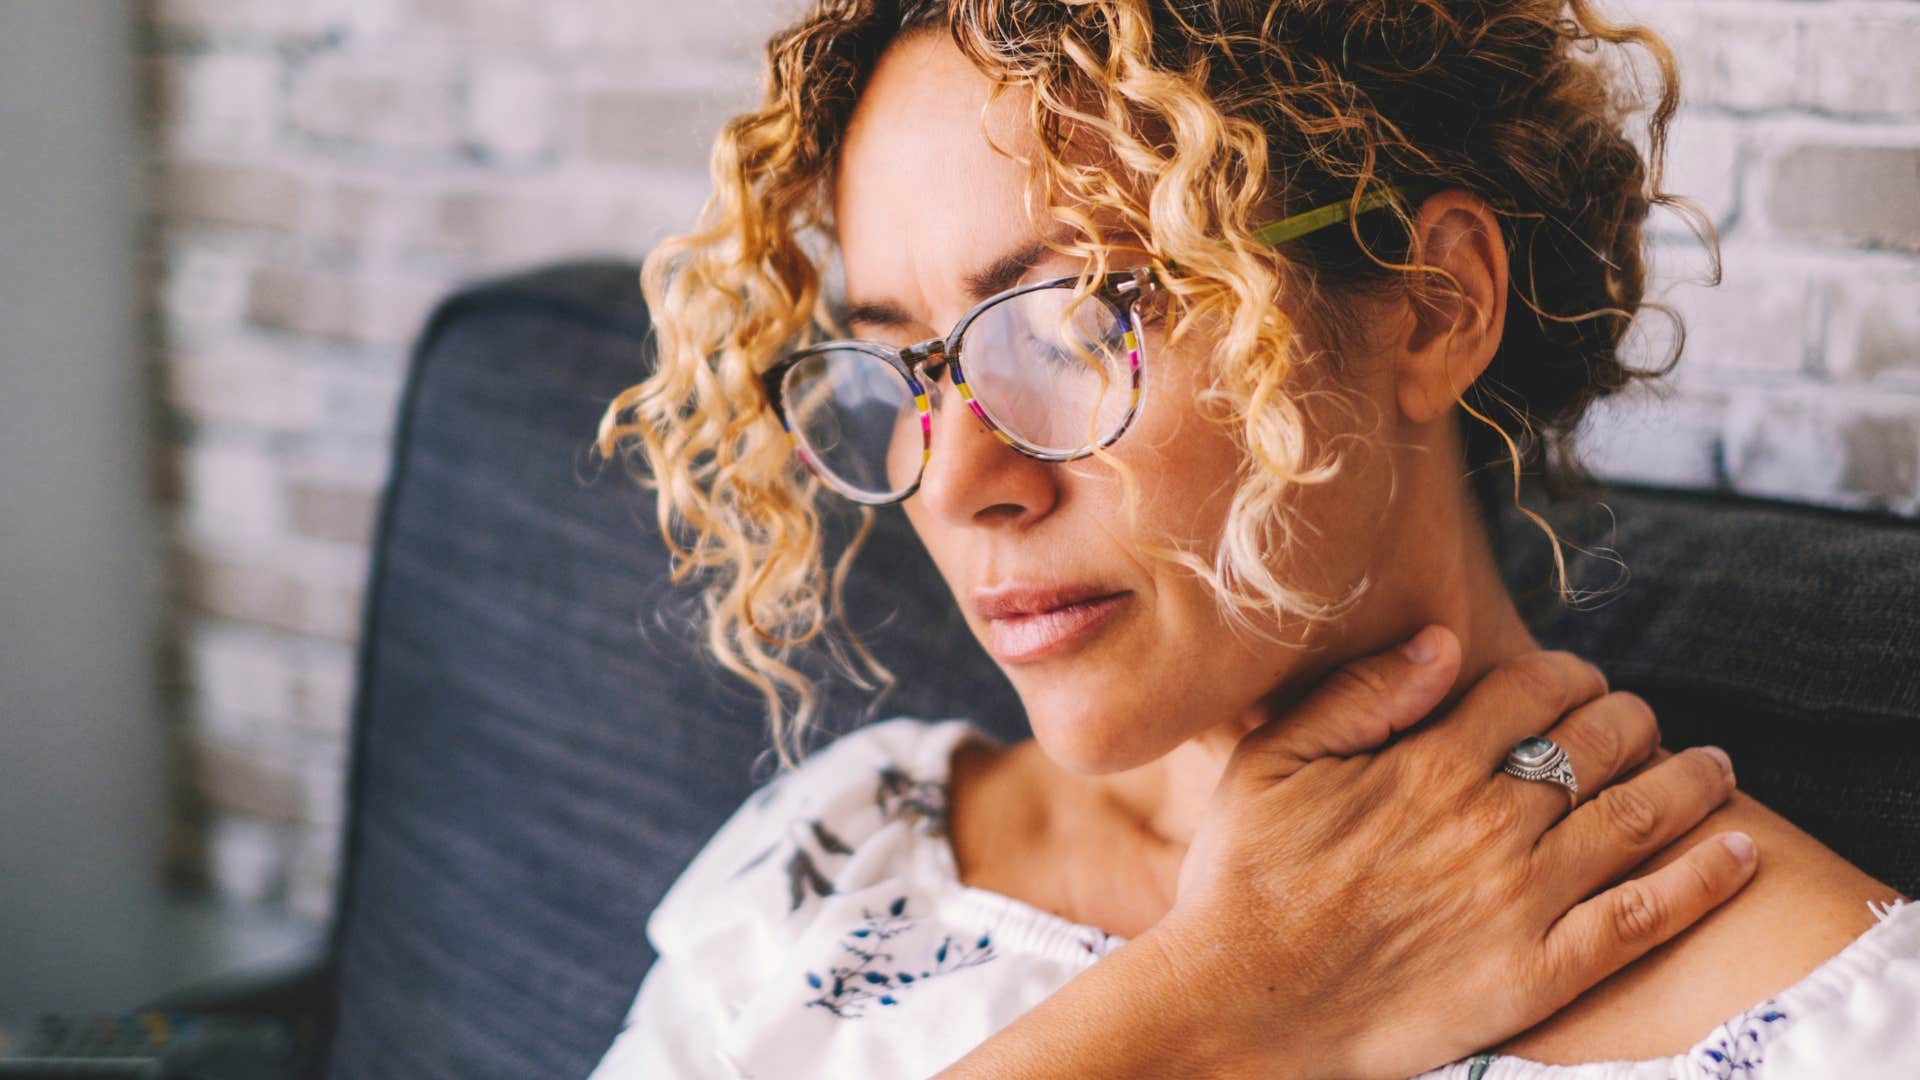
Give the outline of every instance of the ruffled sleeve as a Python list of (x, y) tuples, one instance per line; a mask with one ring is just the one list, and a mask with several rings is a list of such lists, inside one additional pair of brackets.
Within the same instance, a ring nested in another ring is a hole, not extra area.
[(671, 1077), (681, 1080), (736, 1080), (740, 1073), (719, 1054), (715, 1037), (718, 1003), (710, 998), (708, 989), (694, 975), (695, 968), (683, 958), (659, 956), (646, 974), (619, 1034), (588, 1080), (636, 1080), (640, 1078)]
[(874, 840), (884, 826), (913, 822), (934, 833), (945, 828), (944, 786), (918, 782), (913, 775), (929, 747), (946, 745), (963, 722), (898, 718), (874, 723), (842, 736), (752, 793), (728, 818), (682, 872), (647, 919), (644, 931), (657, 956), (631, 1007), (625, 1026), (593, 1075), (593, 1080), (663, 1076), (740, 1076), (719, 1048), (721, 1034), (738, 1020), (743, 1007), (818, 916), (823, 899), (865, 888), (869, 879), (897, 869), (899, 862), (890, 837)]
[(1920, 905), (1898, 900), (1877, 913), (1879, 922), (1840, 954), (1769, 1003), (1773, 1010), (1792, 1020), (1765, 1049), (1764, 1070), (1755, 1070), (1764, 1077), (1875, 1077), (1920, 1078)]

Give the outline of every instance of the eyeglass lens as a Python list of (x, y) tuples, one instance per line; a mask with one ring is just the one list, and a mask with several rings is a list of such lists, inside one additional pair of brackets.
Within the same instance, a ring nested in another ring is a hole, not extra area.
[[(1133, 402), (1134, 338), (1127, 315), (1097, 296), (1075, 302), (1070, 288), (1051, 288), (1022, 293), (982, 310), (967, 327), (957, 353), (967, 390), (987, 421), (1020, 449), (1047, 457), (1072, 457), (1109, 440), (1123, 425)], [(858, 349), (840, 348), (809, 354), (791, 368), (780, 385), (788, 420), (812, 467), (833, 487), (862, 501), (885, 501), (910, 490), (918, 480), (925, 455), (924, 420), (909, 383), (881, 357)]]

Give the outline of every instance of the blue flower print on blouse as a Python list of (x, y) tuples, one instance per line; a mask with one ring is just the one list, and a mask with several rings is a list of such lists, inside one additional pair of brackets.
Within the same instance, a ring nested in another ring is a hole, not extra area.
[(834, 966), (824, 973), (806, 972), (806, 984), (820, 994), (805, 1004), (826, 1009), (841, 1019), (860, 1018), (869, 1005), (892, 1006), (923, 981), (996, 959), (990, 936), (983, 934), (974, 939), (957, 941), (949, 934), (918, 964), (899, 964), (895, 954), (884, 947), (889, 940), (911, 929), (920, 919), (906, 915), (907, 897), (895, 898), (884, 915), (876, 915), (864, 909), (862, 923), (844, 933), (841, 947), (851, 958), (851, 963)]
[(1751, 1071), (1763, 1062), (1762, 1048), (1779, 1023), (1788, 1017), (1775, 1006), (1771, 998), (1721, 1025), (1716, 1034), (1696, 1049), (1691, 1062), (1696, 1077), (1726, 1080)]
[[(1725, 1080), (1749, 1074), (1763, 1062), (1762, 1047), (1788, 1016), (1770, 998), (1721, 1025), (1718, 1031), (1696, 1047), (1689, 1057), (1677, 1059), (1670, 1073), (1670, 1080)], [(1481, 1080), (1494, 1062), (1502, 1059), (1504, 1055), (1486, 1052), (1467, 1060), (1469, 1068), (1466, 1080)]]

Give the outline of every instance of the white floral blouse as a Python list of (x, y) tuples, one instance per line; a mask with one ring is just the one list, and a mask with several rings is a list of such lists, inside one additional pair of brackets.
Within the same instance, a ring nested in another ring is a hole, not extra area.
[[(1001, 894), (960, 883), (946, 829), (948, 762), (962, 740), (995, 738), (967, 721), (899, 718), (873, 724), (841, 737), (751, 795), (695, 857), (647, 920), (646, 934), (659, 957), (640, 987), (625, 1024), (590, 1079), (863, 1077), (914, 1078), (936, 1074), (1125, 941)], [(1920, 904), (1894, 904), (1862, 936), (1801, 981), (1723, 1023), (1684, 1054), (1665, 1059), (1551, 1066), (1509, 1056), (1481, 1054), (1424, 1075), (1449, 1080), (1655, 1080), (1733, 1077), (1920, 1077)]]

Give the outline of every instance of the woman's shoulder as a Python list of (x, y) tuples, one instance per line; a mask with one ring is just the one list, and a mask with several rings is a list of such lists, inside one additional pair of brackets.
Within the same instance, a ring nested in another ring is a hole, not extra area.
[[(1831, 1017), (1830, 1001), (1815, 1004), (1810, 986), (1829, 985), (1839, 972), (1862, 987), (1879, 986), (1910, 997), (1920, 995), (1920, 924), (1907, 904), (1896, 926), (1885, 916), (1884, 905), (1901, 900), (1898, 893), (1863, 872), (1755, 800), (1738, 793), (1729, 804), (1635, 873), (1646, 872), (1677, 857), (1694, 843), (1727, 829), (1742, 828), (1755, 838), (1760, 854), (1759, 871), (1740, 894), (1681, 934), (1588, 992), (1543, 1024), (1502, 1047), (1505, 1052), (1537, 1062), (1567, 1063), (1626, 1058), (1645, 1060), (1684, 1051), (1705, 1033), (1752, 1028), (1736, 1042), (1750, 1043), (1791, 1029), (1822, 1030), (1812, 1014)], [(1862, 956), (1877, 961), (1871, 972), (1859, 966)], [(1908, 1061), (1920, 1056), (1920, 1043), (1912, 1043)]]
[(664, 955), (698, 948), (701, 941), (718, 934), (751, 934), (750, 927), (777, 934), (791, 931), (814, 910), (819, 899), (898, 870), (910, 847), (907, 837), (945, 837), (947, 826), (947, 774), (952, 750), (966, 738), (993, 738), (967, 720), (897, 717), (868, 724), (838, 736), (752, 791), (721, 825), (679, 875), (647, 920), (646, 933), (656, 952)]
[(1801, 979), (1714, 1025), (1686, 1051), (1670, 1057), (1612, 1060), (1623, 1056), (1602, 1054), (1587, 1063), (1555, 1065), (1512, 1054), (1489, 1053), (1466, 1059), (1423, 1075), (1421, 1080), (1721, 1080), (1728, 1077), (1751, 1077), (1755, 1080), (1824, 1080), (1828, 1077), (1907, 1079), (1920, 1074), (1920, 1034), (1913, 1025), (1920, 1012), (1920, 904), (1899, 900), (1869, 908), (1872, 927)]

